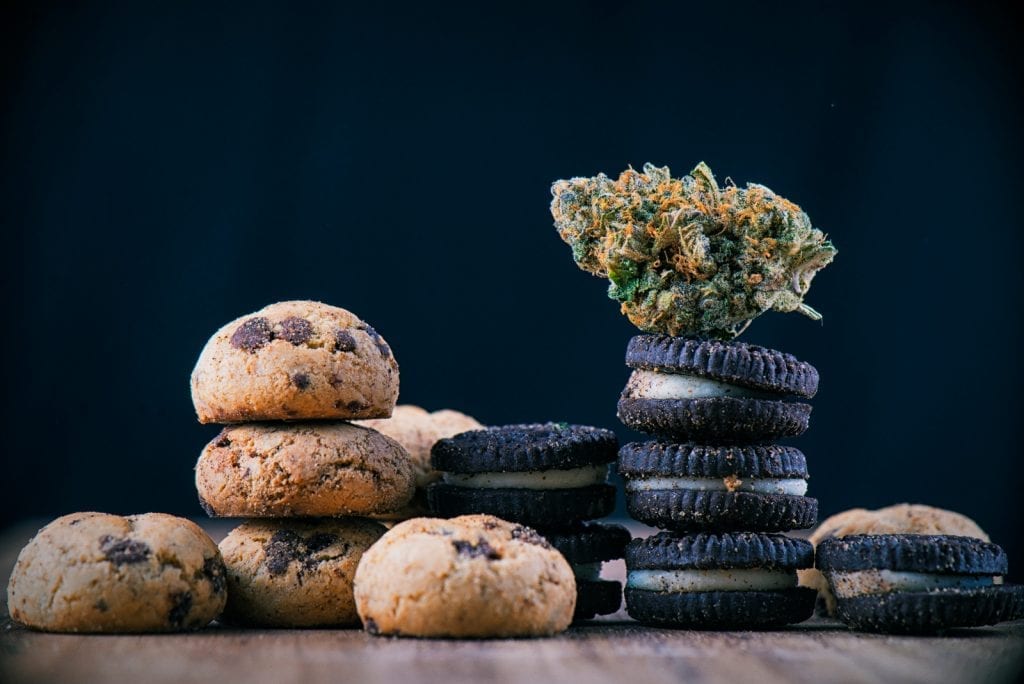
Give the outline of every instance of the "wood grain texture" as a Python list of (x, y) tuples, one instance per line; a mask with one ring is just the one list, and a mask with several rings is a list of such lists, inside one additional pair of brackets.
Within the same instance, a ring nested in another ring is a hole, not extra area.
[[(768, 684), (795, 682), (936, 683), (1015, 682), (1024, 671), (1024, 621), (994, 627), (956, 631), (944, 637), (916, 637), (857, 634), (833, 623), (814, 621), (785, 630), (765, 632), (704, 632), (645, 628), (620, 616), (549, 639), (468, 641), (376, 638), (357, 630), (235, 630), (215, 626), (194, 634), (94, 636), (45, 634), (26, 630), (6, 621), (0, 629), (0, 682), (143, 682), (147, 684), (202, 682), (295, 682), (387, 682), (452, 684), (458, 682), (585, 682), (589, 684), (686, 681), (701, 684), (745, 682)], [(36, 526), (12, 529), (0, 537), (0, 564), (4, 585), (18, 551)], [(219, 538), (227, 528), (215, 526), (210, 530)]]

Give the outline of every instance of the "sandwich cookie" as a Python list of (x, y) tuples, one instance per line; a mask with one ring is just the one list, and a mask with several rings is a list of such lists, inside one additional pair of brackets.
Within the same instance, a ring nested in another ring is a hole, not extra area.
[(550, 544), (564, 556), (571, 566), (576, 579), (577, 597), (573, 621), (589, 620), (598, 615), (608, 615), (618, 611), (622, 603), (622, 587), (619, 582), (601, 579), (600, 574), (603, 562), (622, 558), (627, 544), (631, 541), (631, 535), (627, 529), (619, 525), (608, 525), (596, 523), (585, 523), (563, 530), (540, 531)]
[(628, 572), (625, 593), (627, 612), (637, 620), (651, 625), (700, 629), (747, 629), (772, 627), (801, 622), (812, 616), (816, 594), (813, 590), (797, 586), (796, 570), (813, 565), (813, 548), (808, 542), (776, 535), (744, 532), (679, 536), (664, 532), (651, 537), (633, 540), (626, 548), (625, 559)]
[(652, 526), (680, 531), (713, 530), (783, 531), (813, 527), (817, 517), (817, 500), (806, 496), (808, 474), (804, 455), (796, 448), (779, 446), (701, 446), (690, 444), (675, 444), (655, 441), (625, 444), (619, 452), (618, 469), (624, 479), (627, 509), (631, 517)]
[(608, 515), (614, 508), (615, 488), (607, 483), (608, 464), (615, 460), (618, 443), (614, 433), (605, 429), (561, 423), (497, 426), (468, 432), (436, 442), (432, 450), (432, 466), (442, 472), (442, 480), (427, 487), (428, 504), (435, 515), (449, 517), (471, 513), (485, 513), (522, 524), (550, 529)]
[[(859, 508), (847, 510), (833, 515), (821, 522), (807, 539), (816, 546), (826, 539), (832, 537), (840, 538), (852, 535), (911, 534), (964, 536), (976, 538), (986, 542), (990, 541), (989, 537), (973, 519), (956, 512), (926, 505), (901, 503), (875, 510)], [(800, 584), (816, 589), (819, 593), (817, 611), (822, 616), (835, 617), (835, 600), (824, 578), (818, 569), (809, 569), (798, 572)]]
[(1003, 584), (1003, 576), (1007, 571), (1007, 557), (999, 546), (975, 538), (944, 535), (893, 534), (889, 535), (854, 535), (823, 540), (817, 547), (816, 566), (823, 574), (835, 599), (837, 618), (856, 630), (897, 633), (932, 633), (952, 628), (987, 625), (1013, 619), (1024, 594), (1021, 586)]
[(618, 402), (618, 417), (627, 427), (683, 441), (718, 444), (770, 442), (779, 438), (797, 436), (807, 428), (811, 405), (793, 399), (813, 397), (817, 390), (818, 374), (814, 367), (782, 352), (743, 343), (652, 335), (638, 335), (631, 339), (627, 348), (626, 363), (633, 371)]
[(215, 333), (204, 347), (191, 376), (192, 399), (200, 423), (229, 423), (272, 420), (383, 418), (390, 416), (399, 392), (399, 369), (389, 345), (372, 327), (347, 310), (312, 301), (289, 301), (273, 304), (228, 323)]
[(366, 630), (372, 634), (401, 636), (466, 638), (544, 636), (564, 631), (571, 622), (576, 596), (574, 575), (566, 559), (533, 529), (485, 515), (471, 515), (451, 519), (417, 518), (398, 523), (364, 554), (356, 571), (354, 594), (358, 613)]
[(201, 505), (209, 516), (236, 517), (279, 517), (369, 515), (397, 510), (408, 503), (415, 491), (414, 470), (407, 453), (397, 442), (371, 429), (343, 422), (310, 422), (297, 424), (257, 423), (227, 427), (205, 447), (197, 462), (195, 479)]
[(43, 527), (21, 551), (8, 584), (8, 606), (12, 620), (36, 629), (57, 632), (110, 633), (171, 632), (203, 628), (220, 614), (227, 599), (224, 563), (216, 545), (198, 525), (185, 519), (157, 512), (126, 517), (93, 512), (66, 514)]
[(379, 523), (359, 518), (249, 521), (231, 531), (219, 545), (227, 568), (228, 601), (221, 621), (239, 625), (283, 627), (343, 626), (359, 624), (353, 593), (354, 576), (361, 557), (387, 530)]

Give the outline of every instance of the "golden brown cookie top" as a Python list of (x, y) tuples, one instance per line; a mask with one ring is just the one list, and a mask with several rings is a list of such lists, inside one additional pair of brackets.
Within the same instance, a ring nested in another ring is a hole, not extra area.
[(373, 327), (347, 310), (313, 301), (287, 301), (273, 304), (229, 322), (212, 336), (202, 351), (191, 378), (193, 400), (200, 422), (239, 422), (271, 420), (382, 418), (390, 415), (398, 394), (398, 367), (390, 346)]
[(468, 515), (450, 519), (416, 518), (397, 524), (364, 554), (355, 576), (355, 596), (361, 619), (370, 633), (464, 637), (549, 635), (566, 629), (571, 620), (576, 598), (575, 578), (567, 560), (533, 529), (486, 515)]
[(473, 430), (482, 429), (484, 426), (473, 417), (455, 410), (449, 409), (443, 409), (434, 411), (430, 414), (435, 427), (439, 430), (441, 438), (451, 437), (462, 432)]
[(123, 516), (84, 511), (64, 516), (43, 527), (21, 552), (8, 585), (8, 601), (12, 619), (43, 630), (82, 632), (122, 632), (175, 631), (200, 628), (219, 615), (226, 600), (226, 580), (224, 566), (216, 545), (200, 527), (188, 520), (161, 513)]
[(972, 519), (956, 512), (921, 504), (901, 503), (875, 510), (858, 508), (840, 512), (823, 521), (810, 536), (810, 541), (815, 545), (827, 537), (841, 537), (857, 534), (918, 534), (968, 536), (988, 541), (989, 537)]
[(433, 445), (439, 440), (469, 430), (478, 429), (484, 427), (473, 418), (457, 411), (444, 409), (431, 413), (418, 406), (410, 404), (397, 405), (390, 418), (359, 421), (360, 424), (378, 431), (400, 443), (408, 452), (416, 472), (417, 486), (422, 487), (439, 478), (439, 474), (430, 466), (430, 452)]
[(415, 491), (414, 470), (407, 453), (400, 444), (375, 430), (344, 422), (307, 422), (303, 423), (252, 423), (227, 427), (205, 447), (196, 466), (196, 488), (208, 514), (232, 517), (272, 517), (362, 515), (393, 511), (407, 504)]
[(228, 603), (221, 621), (236, 624), (294, 627), (348, 625), (359, 623), (352, 594), (354, 575), (362, 555), (386, 530), (380, 523), (361, 518), (250, 520), (231, 531), (219, 545), (228, 569)]

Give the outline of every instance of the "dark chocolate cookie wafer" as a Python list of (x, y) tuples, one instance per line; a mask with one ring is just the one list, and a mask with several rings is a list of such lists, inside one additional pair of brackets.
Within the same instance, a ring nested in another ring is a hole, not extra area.
[(807, 428), (811, 408), (809, 404), (793, 401), (794, 397), (811, 398), (817, 390), (818, 374), (813, 366), (781, 352), (737, 342), (708, 341), (653, 335), (639, 335), (630, 340), (625, 361), (634, 370), (619, 400), (618, 417), (630, 428), (679, 440), (716, 444), (769, 442), (779, 438), (797, 436)]
[(606, 484), (608, 464), (616, 458), (618, 440), (611, 431), (585, 426), (550, 423), (502, 426), (467, 432), (437, 442), (432, 449), (432, 466), (442, 472), (443, 480), (428, 487), (428, 503), (433, 513), (447, 517), (472, 513), (488, 513), (507, 520), (547, 529), (552, 529), (607, 515), (614, 509), (615, 488)]
[(431, 463), (436, 470), (459, 473), (522, 472), (570, 469), (615, 461), (619, 441), (612, 431), (600, 428), (562, 423), (547, 423), (500, 426), (465, 432), (436, 442), (431, 449)]
[(631, 397), (628, 385), (618, 402), (617, 416), (624, 425), (638, 431), (685, 441), (694, 441), (712, 444), (727, 443), (749, 443), (766, 442), (802, 434), (807, 429), (812, 406), (803, 403), (721, 396), (690, 399)]
[(797, 448), (778, 446), (713, 446), (660, 442), (626, 443), (619, 452), (618, 469), (624, 478), (627, 508), (633, 518), (653, 526), (681, 531), (712, 530), (782, 531), (813, 527), (817, 518), (817, 501), (805, 495), (808, 475), (805, 457)]
[(657, 335), (637, 335), (628, 342), (625, 364), (631, 368), (667, 373), (679, 373), (711, 378), (726, 383), (778, 393), (812, 398), (818, 389), (819, 373), (811, 364), (800, 361), (790, 354), (740, 342), (729, 342)]
[(931, 633), (953, 628), (987, 625), (1016, 618), (1016, 607), (1024, 596), (1024, 587), (1002, 584), (1002, 576), (1007, 572), (1007, 557), (999, 546), (976, 538), (941, 535), (895, 534), (891, 535), (854, 535), (823, 540), (818, 546), (817, 567), (823, 573), (836, 600), (836, 615), (842, 621), (857, 630), (897, 633)]
[(608, 516), (614, 509), (615, 489), (612, 485), (602, 484), (576, 488), (553, 489), (499, 488), (478, 488), (452, 485), (444, 482), (436, 482), (427, 487), (428, 506), (434, 515), (446, 518), (477, 513), (485, 513), (510, 521), (534, 527), (549, 527), (570, 525), (577, 522)]
[(622, 604), (622, 587), (620, 582), (600, 579), (601, 564), (606, 561), (622, 558), (626, 545), (632, 540), (629, 531), (620, 525), (607, 525), (596, 523), (589, 523), (562, 530), (540, 530), (540, 532), (569, 562), (576, 576), (577, 600), (574, 616), (575, 621), (589, 620), (598, 615), (605, 615), (617, 612)]
[(797, 586), (796, 570), (812, 567), (813, 549), (809, 542), (780, 536), (745, 532), (715, 534), (709, 533), (681, 536), (663, 532), (646, 539), (630, 542), (625, 554), (628, 576), (625, 595), (628, 613), (640, 622), (661, 626), (707, 629), (749, 629), (773, 627), (800, 622), (812, 616), (816, 592)]

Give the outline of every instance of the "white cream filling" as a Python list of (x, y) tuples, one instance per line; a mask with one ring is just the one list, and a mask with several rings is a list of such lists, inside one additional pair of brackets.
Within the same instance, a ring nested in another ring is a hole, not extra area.
[(586, 563), (570, 564), (576, 578), (580, 580), (591, 581), (596, 581), (600, 579), (600, 574), (603, 564), (601, 561)]
[(797, 586), (797, 576), (795, 570), (739, 569), (713, 569), (707, 570), (690, 569), (673, 571), (659, 570), (633, 570), (628, 573), (627, 586), (637, 589), (666, 592), (754, 591), (768, 591), (792, 588)]
[(845, 598), (856, 596), (887, 593), (896, 591), (915, 592), (924, 592), (952, 588), (970, 589), (1002, 584), (1003, 576), (959, 575), (897, 571), (882, 569), (847, 572), (835, 572), (830, 574), (828, 580), (836, 597)]
[(639, 369), (633, 371), (626, 385), (626, 392), (629, 397), (652, 399), (688, 399), (722, 397), (742, 397), (779, 399), (780, 397), (767, 392), (731, 384), (699, 376), (675, 373), (665, 373)]
[(733, 476), (722, 479), (712, 478), (690, 478), (656, 477), (630, 479), (625, 482), (625, 491), (676, 490), (682, 489), (708, 491), (721, 490), (802, 496), (807, 492), (808, 484), (805, 479), (793, 478), (752, 478), (742, 479)]
[(469, 474), (443, 472), (443, 481), (447, 484), (460, 487), (475, 488), (556, 489), (585, 487), (606, 482), (608, 471), (608, 464), (561, 470), (552, 470), (521, 472), (489, 472)]

